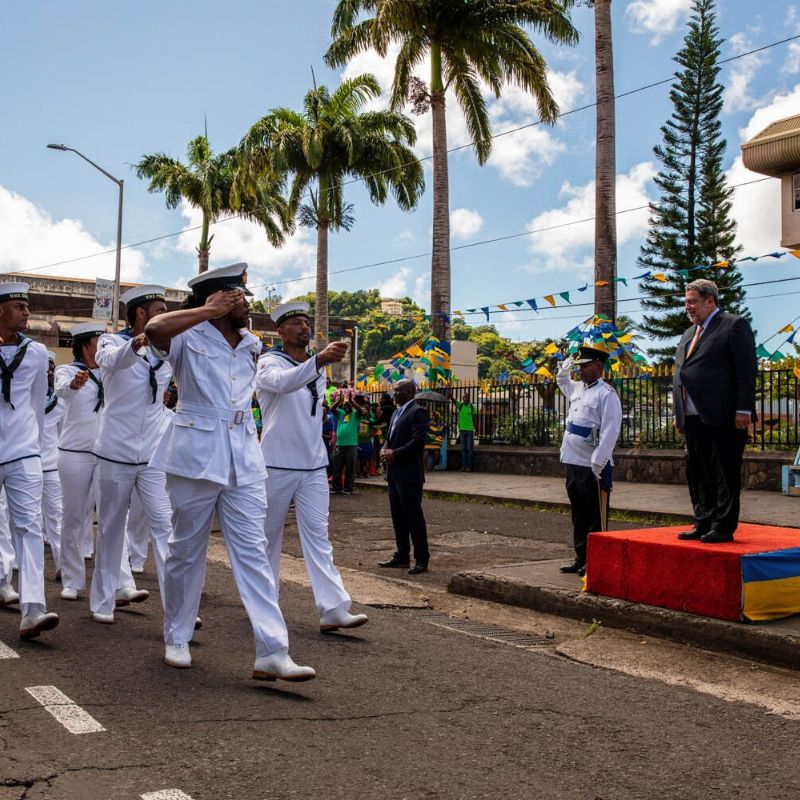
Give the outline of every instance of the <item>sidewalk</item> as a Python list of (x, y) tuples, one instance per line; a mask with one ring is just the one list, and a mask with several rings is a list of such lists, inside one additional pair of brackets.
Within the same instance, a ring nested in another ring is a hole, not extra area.
[[(585, 593), (577, 576), (561, 574), (557, 569), (564, 561), (539, 560), (456, 573), (450, 579), (447, 591), (591, 622), (598, 621), (611, 627), (618, 627), (783, 666), (800, 669), (800, 617), (758, 625), (729, 622)], [(435, 471), (426, 476), (426, 495), (486, 502), (510, 502), (565, 511), (569, 506), (563, 478)], [(611, 510), (634, 512), (654, 522), (670, 517), (672, 525), (681, 519), (690, 519), (691, 510), (686, 486), (617, 482), (611, 496)], [(741, 521), (800, 528), (800, 498), (784, 496), (777, 492), (743, 491)], [(359, 485), (386, 488), (382, 477), (357, 480)]]

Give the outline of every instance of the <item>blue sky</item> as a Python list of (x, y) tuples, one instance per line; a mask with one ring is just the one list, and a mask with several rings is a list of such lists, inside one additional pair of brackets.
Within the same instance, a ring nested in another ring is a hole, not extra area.
[[(333, 3), (326, 0), (212, 3), (205, 0), (131, 4), (81, 0), (73, 3), (22, 3), (6, 5), (0, 34), (4, 121), (0, 134), (0, 269), (94, 278), (113, 275), (113, 255), (84, 258), (115, 246), (116, 186), (73, 154), (46, 150), (48, 141), (76, 147), (125, 182), (124, 243), (164, 238), (123, 252), (123, 278), (181, 286), (196, 270), (196, 232), (180, 233), (200, 221), (191, 209), (167, 210), (161, 194), (150, 195), (129, 166), (144, 154), (161, 151), (183, 159), (188, 141), (202, 132), (205, 117), (212, 146), (219, 151), (235, 145), (250, 125), (273, 106), (299, 107), (315, 73), (317, 82), (336, 86), (343, 76), (371, 70), (387, 86), (392, 64), (367, 53), (344, 70), (330, 71), (323, 64)], [(592, 299), (573, 290), (591, 278), (593, 223), (583, 222), (540, 233), (534, 231), (591, 217), (593, 211), (594, 109), (568, 115), (553, 128), (531, 127), (496, 138), (489, 164), (480, 168), (470, 148), (450, 154), (450, 196), (453, 247), (470, 246), (453, 252), (453, 309), (466, 309), (571, 290), (573, 302)], [(351, 232), (332, 235), (330, 242), (330, 287), (337, 290), (380, 287), (386, 297), (409, 295), (426, 307), (429, 302), (429, 256), (431, 219), (431, 174), (427, 165), (428, 190), (415, 213), (403, 213), (391, 204), (374, 208), (358, 185), (348, 187), (348, 199), (355, 204), (356, 224)], [(800, 39), (730, 63), (721, 72), (727, 100), (722, 120), (728, 147), (725, 163), (732, 185), (758, 178), (742, 167), (739, 146), (772, 120), (800, 112)], [(614, 0), (616, 93), (626, 92), (670, 76), (684, 34), (690, 0)], [(279, 251), (272, 250), (261, 232), (238, 219), (215, 225), (211, 267), (243, 259), (251, 264), (251, 283), (260, 297), (270, 285), (286, 297), (310, 289), (315, 260), (313, 231), (302, 229)], [(617, 103), (617, 210), (639, 207), (655, 197), (653, 147), (671, 110), (665, 84), (621, 99)], [(786, 0), (763, 3), (718, 0), (723, 59), (800, 32), (800, 6)], [(588, 9), (578, 8), (573, 16), (582, 38), (578, 48), (557, 48), (534, 36), (549, 64), (552, 84), (563, 112), (593, 102), (593, 17)], [(780, 249), (779, 182), (772, 180), (736, 189), (734, 206), (744, 255), (758, 255)], [(748, 299), (761, 342), (800, 313), (800, 280), (751, 287)], [(549, 311), (491, 315), (500, 332), (518, 340), (560, 335), (591, 312), (566, 306)], [(532, 101), (512, 87), (498, 100), (488, 101), (496, 135), (537, 120)], [(637, 275), (635, 260), (646, 233), (646, 211), (619, 214), (619, 275)], [(800, 261), (790, 257), (742, 266), (746, 284), (800, 277)], [(448, 109), (449, 144), (453, 148), (468, 141), (455, 101)], [(430, 155), (430, 119), (417, 116), (419, 155)], [(638, 302), (622, 302), (619, 310), (638, 319)], [(388, 260), (395, 263), (348, 272), (337, 271)], [(636, 297), (634, 281), (619, 297)], [(512, 236), (505, 241), (479, 244), (483, 240)]]

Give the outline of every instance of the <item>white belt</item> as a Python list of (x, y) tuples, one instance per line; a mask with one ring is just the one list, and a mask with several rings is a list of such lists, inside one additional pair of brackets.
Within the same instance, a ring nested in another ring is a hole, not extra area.
[(246, 411), (241, 410), (221, 409), (211, 406), (207, 406), (199, 404), (187, 403), (179, 401), (176, 407), (176, 413), (186, 413), (209, 417), (235, 424), (242, 424), (244, 420)]

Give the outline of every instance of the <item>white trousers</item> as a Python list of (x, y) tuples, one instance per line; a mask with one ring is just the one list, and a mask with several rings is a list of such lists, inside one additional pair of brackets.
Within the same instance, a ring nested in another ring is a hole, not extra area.
[(4, 486), (7, 499), (10, 525), (14, 550), (19, 568), (20, 611), (23, 616), (45, 611), (44, 570), (44, 548), (41, 521), (42, 495), (42, 479), (41, 460), (37, 457), (23, 459), (0, 466), (0, 485)]
[(213, 515), (216, 510), (230, 560), (235, 581), (244, 606), (253, 627), (257, 657), (288, 651), (288, 632), (276, 598), (276, 588), (266, 551), (264, 535), (264, 521), (266, 501), (263, 481), (236, 487), (227, 487), (210, 481), (167, 475), (167, 486), (173, 509), (173, 534), (170, 540), (166, 566), (164, 638), (166, 643), (172, 645), (190, 642), (192, 636), (205, 580), (207, 546)]
[(126, 530), (129, 560), (132, 567), (143, 567), (147, 558), (150, 535), (149, 521), (138, 490), (134, 487), (129, 508)]
[(330, 492), (325, 468), (306, 471), (277, 469), (270, 466), (266, 484), (268, 504), (266, 513), (265, 530), (269, 558), (277, 587), (279, 583), (281, 550), (284, 526), (290, 502), (294, 499), (300, 542), (316, 605), (320, 616), (336, 608), (350, 609), (351, 599), (344, 587), (340, 574), (334, 565), (332, 548), (328, 534), (329, 499)]
[(42, 513), (43, 521), (43, 534), (45, 541), (49, 542), (52, 556), (56, 570), (60, 569), (62, 501), (61, 485), (58, 470), (48, 470), (43, 473)]
[(168, 540), (171, 533), (171, 507), (166, 491), (164, 472), (145, 465), (139, 466), (113, 463), (98, 458), (96, 470), (98, 532), (95, 556), (95, 564), (90, 593), (90, 607), (93, 613), (112, 614), (115, 607), (115, 595), (118, 588), (135, 587), (128, 560), (125, 539), (125, 522), (134, 488), (138, 489), (152, 531), (158, 580), (163, 604), (164, 592), (163, 579)]
[(15, 554), (9, 520), (8, 508), (5, 491), (0, 487), (0, 585), (11, 583), (15, 561)]
[(92, 453), (59, 451), (58, 458), (58, 470), (62, 493), (61, 540), (60, 566), (62, 574), (62, 586), (80, 591), (85, 589), (86, 581), (84, 557), (87, 553), (86, 534), (88, 527), (90, 544), (93, 512), (95, 506), (96, 492), (94, 483), (97, 459)]

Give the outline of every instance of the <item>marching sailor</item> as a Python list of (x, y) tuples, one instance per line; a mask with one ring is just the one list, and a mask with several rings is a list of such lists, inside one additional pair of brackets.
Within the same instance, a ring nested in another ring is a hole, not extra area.
[(99, 339), (106, 331), (105, 323), (87, 322), (71, 327), (73, 362), (55, 367), (54, 392), (64, 407), (57, 463), (62, 493), (61, 599), (77, 600), (80, 592), (85, 591), (86, 579), (84, 557), (92, 549), (92, 527), (96, 499), (95, 482), (96, 458), (93, 451), (98, 425), (99, 413), (104, 404), (104, 392), (99, 370), (95, 358)]
[(150, 461), (163, 431), (163, 393), (173, 373), (169, 364), (149, 351), (144, 329), (148, 321), (167, 311), (163, 286), (133, 286), (119, 298), (125, 304), (128, 327), (120, 333), (100, 336), (96, 357), (105, 391), (105, 404), (101, 410), (96, 441), (98, 504), (98, 533), (94, 571), (90, 595), (90, 605), (94, 621), (107, 624), (114, 623), (114, 607), (147, 600), (149, 592), (136, 588), (130, 569), (125, 541), (126, 519), (134, 487), (138, 490), (151, 530), (156, 568), (163, 602), (164, 591), (163, 578), (168, 539), (171, 533), (171, 509), (166, 490), (166, 477), (164, 471), (150, 466)]
[(275, 582), (267, 555), (264, 527), (266, 501), (264, 460), (257, 439), (251, 404), (261, 341), (246, 329), (250, 310), (245, 296), (246, 264), (241, 263), (203, 273), (188, 282), (192, 292), (183, 309), (158, 316), (149, 322), (145, 331), (154, 353), (171, 363), (180, 392), (173, 423), (151, 461), (167, 473), (167, 485), (173, 508), (174, 533), (170, 540), (165, 579), (165, 664), (177, 668), (191, 668), (189, 646), (204, 584), (207, 546), (213, 514), (216, 510), (239, 593), (253, 627), (256, 645), (256, 658), (252, 675), (253, 679), (303, 681), (316, 677), (313, 668), (297, 665), (288, 654), (288, 632), (277, 601)]
[(311, 336), (308, 303), (290, 302), (277, 307), (272, 313), (283, 348), (270, 350), (259, 359), (255, 387), (263, 419), (261, 446), (267, 470), (266, 489), (268, 501), (265, 532), (270, 560), (277, 588), (279, 584), (281, 548), (285, 519), (290, 503), (294, 499), (301, 546), (323, 631), (357, 627), (369, 621), (365, 614), (349, 614), (351, 599), (334, 564), (332, 549), (328, 533), (329, 489), (326, 470), (328, 459), (322, 435), (322, 405), (326, 384), (324, 366), (345, 358), (348, 346), (346, 342), (332, 343), (315, 356), (307, 352)]
[[(44, 550), (42, 534), (42, 443), (47, 382), (48, 355), (45, 347), (25, 336), (30, 314), (28, 304), (28, 285), (23, 283), (2, 283), (0, 287), (0, 459), (0, 485), (5, 487), (15, 554), (19, 566), (20, 638), (31, 639), (59, 624), (58, 614), (46, 611), (44, 584)], [(0, 575), (0, 586), (10, 586), (11, 573)]]
[(62, 499), (60, 479), (58, 473), (58, 443), (64, 412), (64, 404), (54, 392), (54, 378), (56, 354), (48, 350), (48, 387), (46, 400), (42, 446), (43, 492), (42, 498), (43, 538), (50, 546), (53, 561), (56, 568), (56, 579), (58, 579), (60, 568)]
[[(590, 532), (603, 530), (607, 522), (601, 511), (601, 490), (607, 494), (612, 489), (613, 449), (620, 432), (622, 416), (620, 400), (615, 391), (601, 379), (609, 353), (590, 346), (582, 346), (577, 359), (567, 358), (560, 365), (556, 379), (557, 385), (569, 402), (569, 410), (559, 459), (566, 465), (566, 488), (571, 507), (575, 556), (574, 562), (559, 569), (565, 573), (585, 574), (587, 538)], [(580, 381), (573, 381), (569, 375), (573, 363), (579, 366)]]

